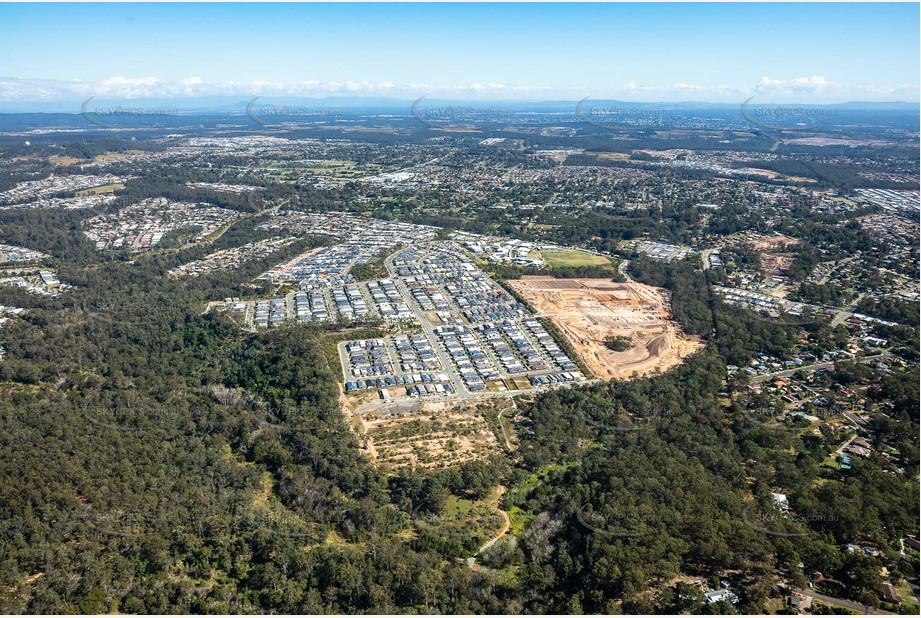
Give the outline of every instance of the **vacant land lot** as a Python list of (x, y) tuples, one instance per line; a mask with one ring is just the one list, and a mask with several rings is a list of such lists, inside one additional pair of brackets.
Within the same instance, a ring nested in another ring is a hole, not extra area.
[(69, 166), (74, 164), (79, 163), (84, 160), (73, 157), (67, 156), (51, 156), (48, 160), (52, 165), (59, 166)]
[(544, 250), (540, 252), (542, 257), (551, 268), (562, 267), (593, 266), (608, 266), (613, 272), (613, 266), (610, 260), (602, 256), (580, 251), (570, 250)]
[(799, 243), (798, 239), (783, 235), (776, 235), (774, 236), (762, 236), (754, 238), (750, 243), (753, 250), (758, 251), (768, 251), (780, 249), (788, 245), (794, 245)]
[[(510, 283), (539, 313), (548, 317), (558, 326), (591, 371), (600, 378), (627, 378), (674, 366), (703, 345), (700, 340), (687, 337), (671, 319), (669, 296), (666, 290), (636, 283), (615, 283), (605, 279), (561, 279), (528, 276)], [(629, 350), (619, 352), (609, 350), (604, 341), (611, 336), (628, 337), (632, 344)]]
[(760, 252), (762, 269), (768, 276), (783, 276), (787, 274), (794, 260), (794, 256), (790, 254), (771, 253), (767, 252)]
[(123, 183), (114, 183), (86, 189), (76, 192), (76, 196), (84, 196), (90, 194), (98, 194), (109, 193), (126, 187)]
[(351, 418), (351, 425), (358, 435), (362, 452), (378, 464), (395, 468), (406, 467), (429, 469), (441, 469), (472, 460), (484, 458), (501, 450), (495, 435), (482, 415), (476, 409), (474, 403), (457, 400), (449, 401), (410, 402), (385, 406), (374, 405), (375, 395), (366, 394), (360, 398), (342, 396), (347, 416)]

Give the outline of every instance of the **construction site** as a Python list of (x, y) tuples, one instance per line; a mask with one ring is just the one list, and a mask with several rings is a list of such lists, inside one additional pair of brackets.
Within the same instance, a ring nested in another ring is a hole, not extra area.
[[(540, 315), (549, 319), (557, 326), (586, 366), (596, 377), (624, 379), (645, 375), (657, 370), (664, 370), (676, 365), (704, 345), (699, 338), (688, 337), (672, 319), (669, 292), (663, 289), (636, 283), (618, 283), (605, 279), (560, 279), (544, 276), (527, 276), (509, 283)], [(629, 347), (622, 351), (614, 351), (607, 344), (613, 337), (629, 341)]]

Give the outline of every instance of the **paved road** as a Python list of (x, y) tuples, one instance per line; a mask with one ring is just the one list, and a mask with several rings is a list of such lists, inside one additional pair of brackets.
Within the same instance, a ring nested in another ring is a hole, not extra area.
[[(465, 397), (478, 397), (517, 394), (526, 390), (518, 390), (502, 391), (498, 393), (482, 392), (473, 393), (468, 390), (455, 365), (453, 359), (449, 357), (441, 342), (441, 338), (436, 335), (433, 327), (417, 304), (405, 282), (397, 275), (393, 262), (396, 252), (386, 258), (384, 262), (390, 278), (398, 289), (420, 325), (442, 365), (454, 384), (456, 391), (456, 396)], [(522, 376), (509, 374), (502, 369), (502, 365), (488, 346), (484, 346), (483, 351), (491, 360), (493, 365), (499, 372), (501, 378), (511, 379)], [(549, 368), (545, 370), (527, 372), (527, 376), (539, 376), (560, 373), (561, 369)], [(522, 335), (537, 350), (541, 350), (541, 346), (534, 340), (533, 336), (522, 328)], [(591, 383), (591, 380), (581, 380), (579, 384)], [(551, 360), (541, 351), (541, 355), (546, 361)], [(526, 391), (533, 391), (536, 387), (529, 387)]]
[(848, 600), (836, 598), (821, 594), (811, 589), (793, 588), (793, 590), (803, 595), (811, 597), (822, 602), (866, 614), (893, 615), (889, 612), (877, 609)]
[(393, 264), (396, 253), (388, 256), (384, 261), (389, 277), (402, 295), (407, 305), (414, 314), (429, 342), (439, 359), (442, 366), (454, 385), (455, 391), (459, 394), (464, 395), (469, 393), (460, 375), (456, 372), (453, 360), (448, 357), (446, 352), (441, 345), (440, 338), (434, 333), (434, 329), (422, 312), (404, 281), (397, 274)]
[(766, 381), (776, 377), (789, 377), (798, 371), (803, 370), (814, 370), (831, 367), (842, 360), (855, 360), (862, 362), (876, 360), (893, 356), (891, 353), (885, 352), (880, 354), (854, 359), (840, 359), (837, 361), (828, 361), (805, 366), (797, 367), (752, 377), (749, 381), (751, 383), (757, 383)]
[(844, 411), (842, 413), (849, 421), (853, 423), (856, 428), (865, 429), (865, 423), (854, 416), (850, 412)]
[(866, 294), (861, 292), (856, 299), (849, 305), (843, 309), (841, 311), (831, 322), (831, 326), (834, 327), (850, 317), (853, 313), (857, 306)]
[(339, 359), (345, 382), (369, 378), (373, 376), (361, 377), (355, 377), (351, 371), (351, 364), (349, 359), (349, 355), (345, 349), (349, 341), (342, 341), (337, 344), (337, 350), (339, 355)]
[(836, 363), (833, 361), (828, 361), (805, 366), (797, 367), (785, 370), (754, 376), (748, 381), (751, 383), (760, 383), (778, 377), (789, 377), (798, 371), (803, 370), (815, 370), (832, 367)]
[(626, 268), (627, 268), (629, 264), (629, 260), (625, 259), (622, 259), (618, 266), (618, 273), (624, 277), (627, 282), (633, 283), (634, 281), (630, 275), (626, 272)]
[(856, 433), (843, 443), (836, 449), (835, 454), (840, 457), (845, 449), (858, 437)]
[(702, 261), (702, 270), (709, 270), (710, 268), (709, 256), (716, 251), (720, 251), (720, 248), (713, 248), (705, 249), (700, 252), (700, 257)]
[[(856, 306), (865, 295), (865, 293), (861, 293), (851, 304), (843, 308), (833, 307), (825, 305), (812, 304), (799, 301), (793, 301), (818, 314), (823, 314), (827, 311), (836, 311), (838, 312), (831, 322), (832, 327), (836, 326), (853, 315), (857, 315), (859, 319), (892, 326), (896, 325), (896, 323), (865, 315), (855, 313)], [(748, 292), (748, 290), (726, 286), (718, 286), (725, 289), (740, 292)], [(757, 293), (776, 300), (780, 298), (775, 295), (762, 293)]]
[[(363, 404), (355, 409), (355, 414), (360, 415), (375, 411), (391, 412), (399, 414), (417, 412), (422, 404), (428, 402), (435, 403), (449, 401), (483, 399), (497, 397), (513, 397), (524, 393), (533, 394), (541, 391), (578, 385), (588, 385), (602, 382), (597, 379), (585, 379), (573, 382), (561, 382), (543, 386), (493, 392), (489, 391), (473, 392), (468, 391), (453, 362), (441, 345), (441, 340), (434, 332), (434, 328), (425, 317), (423, 311), (418, 307), (407, 286), (397, 274), (393, 263), (396, 253), (385, 258), (384, 264), (388, 272), (388, 276), (401, 293), (436, 353), (444, 369), (444, 373), (448, 374), (455, 388), (455, 393), (415, 399), (408, 401), (403, 400), (393, 401), (374, 401)], [(528, 375), (542, 375), (561, 372), (559, 370), (550, 369), (539, 372), (528, 372)]]
[(548, 390), (596, 384), (604, 381), (597, 379), (557, 383), (525, 389), (498, 391), (494, 392), (487, 391), (472, 393), (428, 396), (421, 398), (412, 398), (408, 401), (404, 400), (385, 402), (378, 400), (360, 405), (355, 410), (355, 414), (361, 415), (373, 411), (380, 410), (400, 413), (417, 411), (423, 403), (440, 403), (448, 401), (462, 401), (503, 397), (512, 398), (518, 395), (527, 394), (535, 394)]
[(910, 579), (906, 579), (907, 582), (910, 589), (912, 598), (915, 603), (919, 603), (919, 591), (921, 591), (918, 586), (914, 581)]

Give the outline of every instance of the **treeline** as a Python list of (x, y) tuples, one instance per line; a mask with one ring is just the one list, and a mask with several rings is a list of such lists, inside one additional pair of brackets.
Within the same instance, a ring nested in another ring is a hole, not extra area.
[(591, 246), (603, 252), (618, 253), (620, 241), (638, 239), (646, 237), (665, 240), (672, 242), (680, 242), (700, 217), (696, 209), (664, 206), (660, 209), (638, 209), (627, 214), (612, 214), (599, 209), (588, 211), (577, 217), (559, 221), (560, 227), (554, 231), (554, 241), (562, 245), (577, 246)]
[(559, 278), (598, 278), (621, 282), (626, 279), (614, 268), (597, 265), (565, 266), (561, 267), (539, 267), (500, 263), (491, 263), (487, 267), (495, 276), (504, 280), (511, 280), (518, 279), (524, 276), (533, 275), (553, 276)]
[(180, 173), (166, 168), (161, 175), (138, 178), (129, 181), (125, 187), (116, 192), (118, 200), (110, 206), (109, 210), (114, 211), (147, 198), (160, 197), (183, 202), (205, 202), (224, 208), (250, 213), (255, 213), (263, 208), (267, 196), (258, 191), (238, 193), (231, 193), (186, 185)]
[(804, 281), (800, 285), (798, 289), (791, 295), (791, 299), (809, 303), (836, 306), (846, 299), (847, 295), (836, 284), (832, 283), (821, 284)]
[(137, 280), (121, 295), (83, 311), (36, 312), (12, 326), (3, 363), (25, 358), (35, 372), (29, 383), (5, 381), (0, 406), (0, 449), (0, 533), (3, 539), (0, 609), (13, 613), (215, 613), (356, 613), (375, 612), (501, 613), (522, 608), (511, 592), (495, 588), (493, 577), (446, 558), (457, 544), (433, 531), (415, 534), (414, 512), (420, 501), (437, 514), (449, 492), (473, 499), (484, 495), (503, 474), (502, 462), (473, 464), (432, 477), (410, 472), (389, 480), (364, 460), (339, 408), (335, 369), (326, 362), (319, 329), (301, 326), (249, 336), (223, 316), (199, 316), (175, 294), (141, 296), (155, 310), (124, 315), (110, 302), (130, 306), (146, 284)]
[(630, 261), (628, 269), (631, 275), (640, 282), (668, 289), (671, 293), (671, 301), (673, 317), (690, 335), (711, 336), (715, 327), (715, 316), (708, 282), (704, 273), (697, 268), (691, 260), (684, 260), (670, 263), (657, 261), (647, 257), (640, 257)]
[[(671, 605), (668, 589), (653, 597), (643, 593), (680, 575), (728, 579), (741, 598), (734, 611), (745, 613), (761, 612), (768, 597), (774, 594), (773, 572), (784, 568), (798, 585), (806, 586), (806, 575), (816, 570), (846, 583), (849, 596), (878, 607), (879, 568), (882, 563), (897, 570), (898, 559), (857, 560), (843, 548), (855, 538), (871, 539), (882, 547), (898, 547), (899, 532), (917, 526), (917, 515), (910, 506), (918, 499), (917, 487), (902, 477), (884, 474), (875, 464), (859, 462), (846, 480), (820, 465), (828, 453), (817, 438), (774, 430), (749, 422), (737, 407), (720, 404), (722, 361), (710, 349), (689, 359), (685, 364), (659, 377), (546, 393), (521, 410), (529, 424), (521, 426), (523, 466), (530, 477), (507, 501), (529, 515), (532, 522), (520, 542), (527, 558), (521, 582), (536, 598), (529, 607), (536, 612), (597, 612), (656, 613)], [(770, 493), (780, 488), (786, 491), (801, 522), (789, 528), (773, 523)], [(764, 534), (767, 525), (785, 534)]]
[(857, 188), (872, 188), (904, 190), (909, 190), (917, 187), (911, 183), (904, 183), (872, 179), (861, 176), (859, 172), (887, 170), (868, 170), (864, 167), (840, 163), (822, 162), (800, 158), (795, 158), (738, 162), (733, 165), (738, 168), (752, 167), (766, 169), (788, 176), (811, 178), (816, 179), (821, 186), (850, 191)]
[(25, 247), (51, 255), (60, 260), (84, 265), (95, 260), (94, 246), (82, 232), (82, 221), (90, 211), (85, 210), (33, 209), (0, 210), (0, 229), (4, 243)]
[(389, 275), (385, 264), (385, 260), (387, 256), (399, 250), (403, 246), (399, 246), (385, 250), (374, 256), (366, 263), (353, 266), (349, 272), (357, 281), (364, 281), (385, 278)]
[(630, 274), (640, 282), (668, 289), (671, 293), (671, 305), (674, 318), (688, 334), (701, 336), (712, 342), (726, 363), (743, 366), (759, 352), (786, 358), (799, 338), (799, 327), (778, 321), (767, 320), (761, 315), (728, 305), (712, 293), (708, 272), (699, 270), (691, 259), (674, 262), (661, 262), (644, 257), (631, 260), (629, 267)]
[[(519, 404), (520, 461), (492, 459), (437, 473), (404, 470), (388, 477), (364, 459), (339, 407), (335, 358), (328, 355), (328, 334), (318, 326), (295, 326), (250, 335), (224, 314), (200, 315), (202, 300), (214, 294), (219, 277), (176, 281), (162, 278), (171, 256), (152, 256), (134, 265), (106, 263), (84, 271), (73, 299), (33, 311), (5, 326), (0, 407), (0, 534), (3, 544), (0, 609), (12, 613), (120, 612), (451, 613), (646, 612), (667, 606), (667, 598), (649, 599), (643, 592), (679, 573), (742, 572), (728, 577), (744, 594), (738, 610), (761, 612), (777, 567), (800, 563), (868, 591), (877, 580), (856, 572), (841, 543), (859, 536), (887, 545), (900, 531), (917, 527), (910, 507), (918, 489), (858, 461), (851, 481), (841, 482), (819, 465), (828, 453), (816, 443), (749, 424), (739, 410), (722, 402), (726, 361), (761, 350), (786, 331), (716, 306), (710, 312), (705, 276), (688, 263), (660, 264), (638, 259), (635, 274), (670, 288), (679, 319), (717, 342), (664, 375), (544, 393)], [(816, 515), (831, 504), (841, 519), (818, 526), (794, 545), (750, 528), (742, 515), (751, 494), (761, 506), (777, 488), (787, 490), (799, 514)], [(499, 483), (507, 487), (504, 509), (512, 513), (513, 531), (478, 559), (489, 568), (473, 569), (454, 559), (469, 556), (497, 526), (460, 523), (450, 534), (419, 522), (448, 520), (454, 500), (483, 500)], [(900, 410), (914, 403), (908, 388), (899, 398)], [(895, 424), (885, 430), (895, 439), (904, 430)]]
[(886, 297), (880, 298), (864, 297), (856, 308), (859, 313), (911, 326), (917, 326), (921, 317), (918, 303), (904, 300), (893, 297)]
[(65, 157), (71, 157), (84, 160), (91, 160), (100, 155), (108, 153), (121, 153), (134, 150), (154, 152), (163, 149), (160, 145), (143, 140), (129, 140), (93, 137), (91, 140), (65, 141), (60, 144), (60, 150), (54, 154)]
[(35, 170), (24, 171), (16, 171), (0, 170), (0, 193), (16, 187), (19, 183), (29, 181), (39, 180), (47, 178), (52, 172), (52, 167), (48, 165)]

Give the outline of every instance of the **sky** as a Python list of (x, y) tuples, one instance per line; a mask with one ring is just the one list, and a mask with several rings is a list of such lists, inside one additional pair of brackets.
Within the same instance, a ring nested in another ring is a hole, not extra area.
[(711, 4), (178, 4), (0, 4), (0, 102), (79, 100), (92, 96), (124, 99), (287, 95), (313, 97), (352, 95), (412, 99), (423, 96), (468, 100), (578, 100), (584, 97), (650, 102), (698, 101), (736, 103), (754, 95), (758, 102), (823, 104), (852, 101), (919, 101), (919, 3)]

